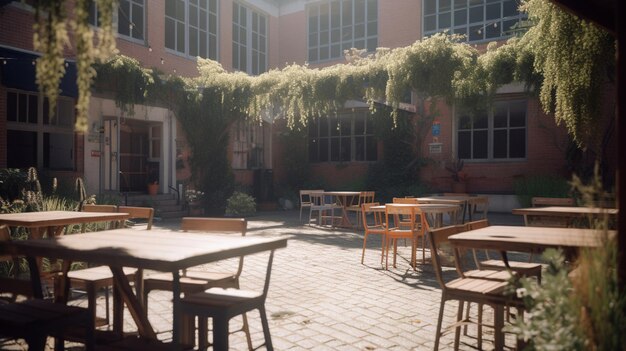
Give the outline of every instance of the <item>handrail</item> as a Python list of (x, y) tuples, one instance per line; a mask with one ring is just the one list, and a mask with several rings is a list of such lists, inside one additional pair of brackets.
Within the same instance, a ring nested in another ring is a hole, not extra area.
[(179, 205), (180, 203), (180, 191), (176, 188), (175, 188), (170, 185), (169, 184), (168, 188), (176, 193), (176, 205)]

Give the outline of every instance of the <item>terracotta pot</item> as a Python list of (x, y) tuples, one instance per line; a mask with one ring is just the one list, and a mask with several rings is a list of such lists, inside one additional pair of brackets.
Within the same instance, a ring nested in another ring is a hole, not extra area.
[(158, 183), (150, 183), (148, 184), (147, 185), (147, 190), (149, 195), (156, 195), (158, 191)]

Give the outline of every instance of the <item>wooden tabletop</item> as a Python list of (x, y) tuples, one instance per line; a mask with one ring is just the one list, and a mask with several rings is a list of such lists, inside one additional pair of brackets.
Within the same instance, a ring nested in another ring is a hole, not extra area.
[(4, 251), (27, 256), (40, 256), (90, 262), (118, 267), (134, 267), (169, 272), (233, 257), (286, 247), (287, 238), (241, 237), (242, 236), (188, 233), (165, 230), (142, 231), (130, 228), (62, 236), (52, 240), (33, 240), (13, 241), (0, 247), (0, 252)]
[[(423, 212), (447, 212), (457, 210), (459, 209), (459, 206), (454, 204), (411, 204), (395, 203), (390, 204), (392, 205), (402, 207), (412, 207), (416, 206)], [(370, 207), (371, 210), (376, 211), (384, 211), (387, 205), (379, 205)]]
[(473, 196), (469, 195), (465, 196), (460, 196), (456, 195), (454, 196), (432, 195), (434, 196), (420, 197), (418, 198), (418, 202), (422, 202), (426, 203), (431, 202), (443, 203), (458, 204), (463, 204), (469, 200), (485, 196)]
[(63, 226), (71, 224), (76, 224), (89, 222), (110, 221), (128, 219), (129, 213), (105, 212), (90, 212), (68, 211), (41, 211), (39, 212), (28, 212), (16, 213), (0, 214), (0, 224), (5, 224), (9, 226), (18, 226), (30, 228), (54, 226)]
[[(504, 226), (490, 226), (488, 227), (461, 233), (450, 236), (450, 241), (454, 246), (458, 247), (504, 251), (534, 252), (541, 251), (548, 248), (568, 248), (597, 247), (601, 245), (606, 237), (607, 232), (589, 229), (562, 228), (548, 227)], [(612, 237), (616, 236), (616, 231), (609, 231), (608, 235)]]
[(552, 216), (573, 217), (571, 216), (582, 217), (590, 215), (605, 215), (615, 216), (618, 214), (618, 210), (614, 208), (579, 207), (555, 206), (549, 206), (547, 207), (536, 207), (515, 209), (511, 210), (513, 214), (522, 215)]

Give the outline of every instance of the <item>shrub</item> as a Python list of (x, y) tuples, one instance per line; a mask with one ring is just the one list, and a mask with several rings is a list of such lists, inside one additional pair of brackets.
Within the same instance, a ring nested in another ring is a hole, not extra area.
[(245, 193), (235, 191), (227, 200), (226, 211), (225, 210), (226, 215), (238, 215), (242, 216), (249, 215), (256, 213), (256, 206), (255, 199), (251, 196)]
[(517, 179), (514, 183), (514, 190), (519, 202), (522, 207), (530, 207), (532, 197), (540, 196), (541, 197), (571, 197), (571, 187), (567, 180), (561, 177), (553, 176), (534, 176)]

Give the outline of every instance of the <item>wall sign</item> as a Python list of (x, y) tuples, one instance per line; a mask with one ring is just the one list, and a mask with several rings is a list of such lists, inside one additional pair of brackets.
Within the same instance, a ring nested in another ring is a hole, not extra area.
[(440, 122), (436, 121), (433, 121), (432, 128), (432, 136), (435, 137), (439, 136), (440, 134)]

